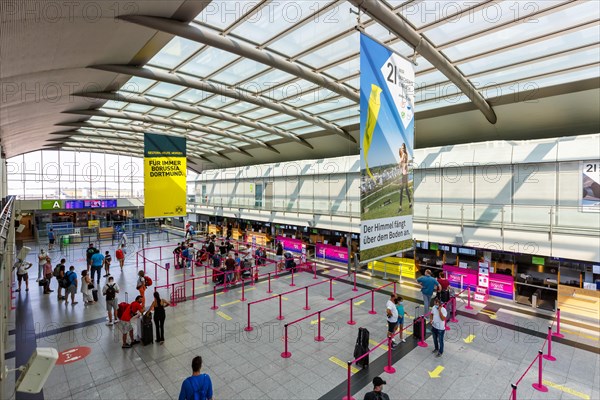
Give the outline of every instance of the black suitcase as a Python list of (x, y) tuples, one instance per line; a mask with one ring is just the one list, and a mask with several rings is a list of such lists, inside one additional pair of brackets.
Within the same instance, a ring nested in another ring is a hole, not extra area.
[(420, 340), (421, 338), (421, 332), (423, 321), (423, 317), (419, 316), (418, 309), (419, 311), (419, 307), (415, 307), (415, 312), (413, 322), (413, 337)]
[[(370, 335), (369, 331), (365, 328), (359, 328), (357, 339), (353, 355), (354, 355), (354, 358), (358, 358), (369, 351), (368, 344), (369, 346), (369, 339)], [(369, 362), (369, 354), (358, 361), (356, 364), (361, 366), (364, 368), (368, 366)]]
[(93, 289), (92, 292), (93, 300), (96, 302), (98, 302), (98, 291), (97, 289)]
[(153, 326), (151, 313), (147, 315), (143, 315), (142, 318), (141, 325), (142, 323), (142, 344), (145, 346), (153, 343)]

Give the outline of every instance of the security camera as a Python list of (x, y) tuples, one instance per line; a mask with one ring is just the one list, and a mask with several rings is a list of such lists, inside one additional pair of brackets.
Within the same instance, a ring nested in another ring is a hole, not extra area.
[[(59, 355), (55, 348), (37, 348), (31, 356), (27, 364), (16, 369), (17, 370), (22, 371), (15, 385), (16, 391), (18, 392), (33, 393), (39, 393), (42, 389), (58, 359)], [(6, 370), (7, 373), (12, 371)]]

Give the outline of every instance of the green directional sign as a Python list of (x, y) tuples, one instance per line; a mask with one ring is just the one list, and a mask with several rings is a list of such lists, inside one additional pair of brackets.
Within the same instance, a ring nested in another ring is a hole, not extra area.
[(41, 209), (43, 210), (62, 209), (64, 208), (64, 204), (63, 200), (42, 200), (41, 203)]

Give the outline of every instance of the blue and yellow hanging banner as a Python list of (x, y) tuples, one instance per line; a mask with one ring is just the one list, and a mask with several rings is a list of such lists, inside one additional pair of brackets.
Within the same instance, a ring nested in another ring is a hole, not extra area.
[(412, 166), (414, 138), (414, 85), (415, 75), (412, 63), (366, 35), (361, 34), (360, 45), (360, 71), (361, 186), (361, 224), (360, 247), (361, 261), (368, 261), (397, 253), (412, 246), (412, 229), (413, 187)]
[(144, 189), (145, 199), (144, 214), (145, 218), (186, 216), (186, 174), (187, 170), (186, 161), (186, 139), (182, 137), (145, 133), (144, 148)]

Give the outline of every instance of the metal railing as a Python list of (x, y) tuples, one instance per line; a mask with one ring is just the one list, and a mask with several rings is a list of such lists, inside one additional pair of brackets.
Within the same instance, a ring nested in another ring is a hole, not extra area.
[[(12, 267), (14, 260), (15, 228), (14, 230), (14, 204), (15, 196), (9, 196), (3, 202), (3, 206), (0, 218), (0, 310), (2, 313), (2, 318), (0, 318), (0, 371), (5, 371), (5, 356), (8, 333), (8, 323), (12, 307)], [(4, 374), (0, 374), (1, 380)]]

